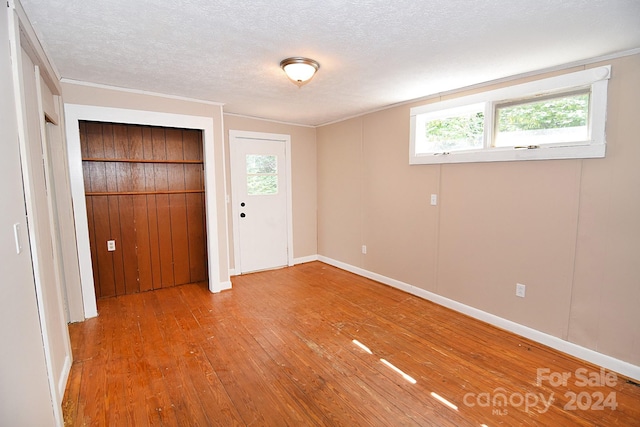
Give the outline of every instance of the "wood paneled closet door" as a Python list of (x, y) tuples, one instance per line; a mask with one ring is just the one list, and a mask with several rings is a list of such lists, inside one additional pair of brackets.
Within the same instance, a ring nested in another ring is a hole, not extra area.
[[(207, 270), (204, 173), (202, 131), (196, 130), (95, 122), (80, 122), (80, 133), (87, 212), (96, 297), (101, 298), (134, 293), (172, 286), (208, 280)], [(108, 241), (115, 241), (115, 250), (109, 251)]]

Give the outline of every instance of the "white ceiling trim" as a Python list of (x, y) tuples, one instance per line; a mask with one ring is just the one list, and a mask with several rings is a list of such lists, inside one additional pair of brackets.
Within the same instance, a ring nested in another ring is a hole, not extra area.
[(222, 111), (225, 116), (230, 116), (249, 119), (262, 121), (279, 124), (294, 126), (310, 128), (317, 128), (319, 125), (310, 125), (290, 122), (277, 120), (258, 117), (240, 114), (227, 112)]
[(68, 84), (91, 87), (135, 94), (146, 95), (176, 100), (192, 102), (216, 106), (223, 106), (226, 104), (218, 102), (173, 95), (141, 90), (125, 88), (114, 86), (96, 83), (75, 80), (71, 79), (63, 78), (59, 81), (63, 83)]

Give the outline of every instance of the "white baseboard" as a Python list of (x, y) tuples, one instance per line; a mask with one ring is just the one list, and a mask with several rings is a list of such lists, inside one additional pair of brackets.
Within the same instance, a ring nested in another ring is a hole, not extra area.
[(215, 290), (211, 290), (211, 288), (209, 288), (212, 293), (219, 293), (219, 292), (227, 290), (232, 289), (232, 283), (229, 279), (229, 281), (218, 282), (216, 287)]
[(581, 346), (548, 334), (486, 312), (403, 282), (329, 258), (322, 256), (316, 258), (322, 262), (393, 287), (472, 317), (500, 328), (548, 346), (554, 349), (621, 374), (640, 382), (640, 367)]
[(313, 255), (311, 256), (302, 257), (298, 258), (294, 258), (294, 265), (295, 265), (316, 261), (319, 259), (318, 255)]
[[(318, 255), (313, 255), (309, 256), (296, 258), (293, 258), (293, 262), (291, 266), (310, 262), (319, 260), (318, 259)], [(229, 276), (233, 276), (237, 275), (236, 272), (235, 268), (230, 268), (229, 271)]]
[(70, 372), (72, 364), (72, 359), (68, 354), (65, 358), (58, 384), (58, 395), (61, 401), (64, 395)]

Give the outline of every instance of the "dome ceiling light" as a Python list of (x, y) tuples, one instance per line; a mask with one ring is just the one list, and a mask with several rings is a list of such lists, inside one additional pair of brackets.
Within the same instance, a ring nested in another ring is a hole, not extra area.
[(300, 57), (291, 57), (281, 61), (280, 66), (284, 71), (290, 80), (299, 87), (303, 86), (311, 80), (321, 65), (316, 61), (308, 58)]

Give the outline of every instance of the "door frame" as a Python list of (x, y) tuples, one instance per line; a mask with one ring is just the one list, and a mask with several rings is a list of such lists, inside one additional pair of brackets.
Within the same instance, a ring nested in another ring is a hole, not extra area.
[(215, 172), (214, 141), (214, 126), (212, 117), (183, 115), (178, 114), (74, 104), (65, 104), (65, 118), (71, 187), (77, 239), (84, 312), (85, 318), (98, 316), (90, 248), (81, 152), (79, 125), (79, 121), (93, 121), (203, 130), (203, 150), (205, 170), (205, 206), (208, 260), (209, 290), (215, 293), (230, 288), (230, 281), (220, 281), (220, 261), (218, 243), (218, 216)]
[(239, 231), (237, 218), (238, 208), (234, 201), (235, 192), (234, 185), (234, 176), (232, 156), (234, 144), (239, 140), (246, 139), (253, 139), (274, 141), (283, 143), (285, 147), (286, 198), (287, 244), (287, 266), (294, 266), (293, 241), (293, 220), (292, 197), (292, 178), (291, 155), (291, 136), (286, 134), (280, 134), (260, 132), (233, 130), (229, 130), (230, 171), (231, 181), (232, 209), (233, 242), (234, 250), (234, 274), (241, 274), (239, 238)]

